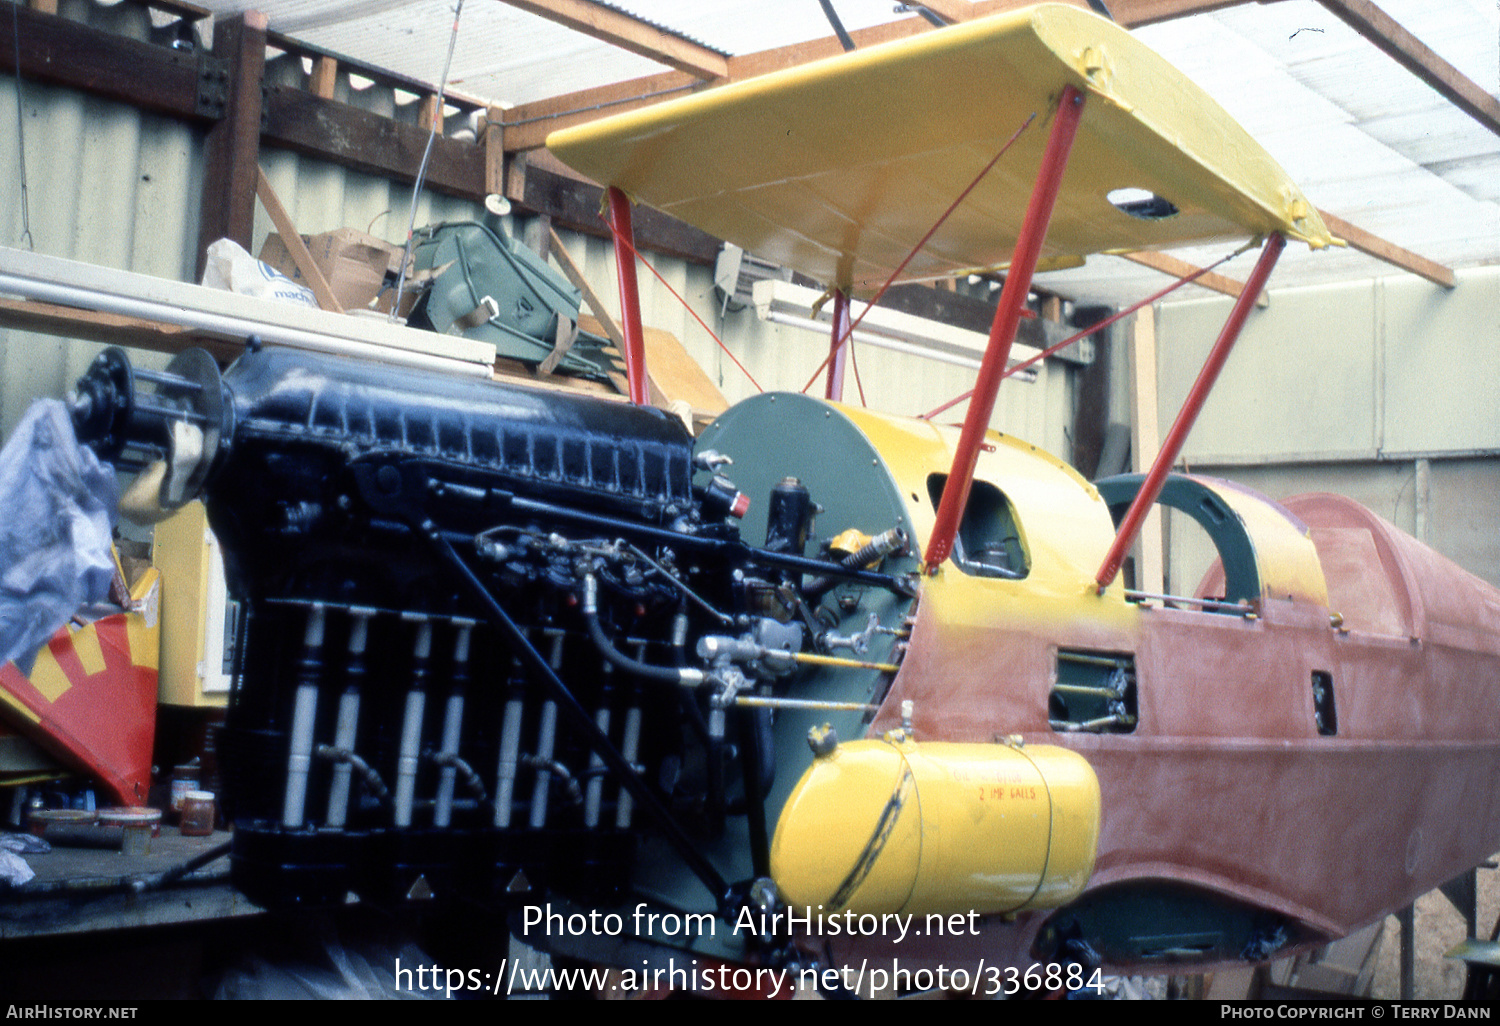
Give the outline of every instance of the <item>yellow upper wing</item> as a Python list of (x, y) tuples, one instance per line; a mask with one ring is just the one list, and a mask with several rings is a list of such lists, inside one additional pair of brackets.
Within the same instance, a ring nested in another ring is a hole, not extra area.
[[(1270, 156), (1204, 92), (1119, 26), (1076, 7), (1047, 4), (951, 27), (713, 89), (552, 134), (547, 145), (561, 159), (593, 179), (755, 253), (829, 283), (856, 290), (880, 284), (1013, 133), (1035, 113), (1037, 119), (902, 274), (906, 281), (1003, 266), (1010, 258), (1057, 98), (1068, 83), (1086, 91), (1087, 102), (1042, 259), (1154, 248), (1280, 232), (1318, 248), (1331, 240), (1316, 211)], [(1176, 214), (1147, 219), (1118, 209), (1107, 197), (1118, 189), (1143, 190), (1171, 201)]]

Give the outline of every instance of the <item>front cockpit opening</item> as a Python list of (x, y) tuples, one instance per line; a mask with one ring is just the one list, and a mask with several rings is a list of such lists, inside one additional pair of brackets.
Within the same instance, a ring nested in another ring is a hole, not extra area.
[[(954, 563), (967, 575), (1017, 580), (1025, 578), (1029, 571), (1029, 562), (1022, 533), (1010, 501), (1000, 489), (991, 483), (977, 479), (973, 481), (955, 541), (953, 553)], [(928, 476), (929, 496), (934, 507), (939, 507), (948, 474), (936, 473)]]

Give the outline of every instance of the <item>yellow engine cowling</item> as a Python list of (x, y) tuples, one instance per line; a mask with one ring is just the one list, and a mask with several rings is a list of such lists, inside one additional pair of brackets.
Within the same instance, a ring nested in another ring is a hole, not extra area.
[(777, 825), (771, 851), (772, 874), (785, 904), (861, 913), (1001, 913), (1063, 905), (1080, 893), (1092, 871), (1100, 829), (1100, 788), (1091, 766), (1075, 752), (1052, 746), (911, 741), (897, 732), (882, 740), (862, 740), (839, 745), (812, 763), (790, 795)]

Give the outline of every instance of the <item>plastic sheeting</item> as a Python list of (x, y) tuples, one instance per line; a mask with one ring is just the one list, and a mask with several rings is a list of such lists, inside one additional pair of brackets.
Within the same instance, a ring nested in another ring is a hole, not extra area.
[(13, 661), (28, 675), (36, 651), (82, 606), (105, 601), (115, 569), (111, 547), (113, 519), (119, 496), (114, 470), (77, 442), (65, 404), (53, 398), (34, 401), (0, 452), (0, 664)]

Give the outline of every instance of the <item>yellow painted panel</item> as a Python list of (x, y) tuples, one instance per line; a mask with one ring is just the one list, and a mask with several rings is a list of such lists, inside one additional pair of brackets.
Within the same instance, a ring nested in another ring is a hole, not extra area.
[(53, 655), (49, 647), (43, 647), (38, 654), (29, 679), (33, 686), (50, 702), (55, 702), (72, 686), (66, 675)]
[(131, 593), (132, 600), (140, 604), (138, 614), (126, 617), (127, 638), (133, 665), (143, 668), (158, 669), (160, 662), (160, 600), (160, 572), (155, 566), (146, 571)]
[(161, 573), (161, 628), (159, 646), (159, 700), (167, 704), (202, 705), (202, 692), (199, 668), (203, 656), (206, 631), (206, 599), (210, 561), (206, 533), (208, 529), (206, 511), (200, 501), (187, 504), (154, 528), (153, 561)]
[[(909, 281), (1004, 265), (1010, 257), (1058, 98), (1068, 84), (1086, 92), (1087, 102), (1042, 259), (1235, 239), (1277, 231), (1319, 247), (1332, 241), (1316, 212), (1270, 156), (1205, 93), (1134, 37), (1111, 22), (1071, 6), (1046, 3), (728, 85), (552, 134), (547, 144), (562, 160), (595, 179), (758, 255), (843, 287), (869, 288), (883, 281), (1019, 127), (1032, 120), (1028, 129), (902, 274)], [(1108, 202), (1111, 190), (1143, 189), (1172, 201), (1179, 213), (1155, 221), (1129, 215)]]
[(1199, 479), (1236, 513), (1245, 527), (1254, 549), (1263, 595), (1269, 598), (1290, 599), (1327, 607), (1329, 602), (1326, 580), (1318, 554), (1307, 529), (1290, 517), (1286, 510), (1255, 492), (1229, 483)]
[(86, 675), (91, 676), (101, 672), (107, 667), (97, 633), (91, 626), (72, 633), (72, 644)]

